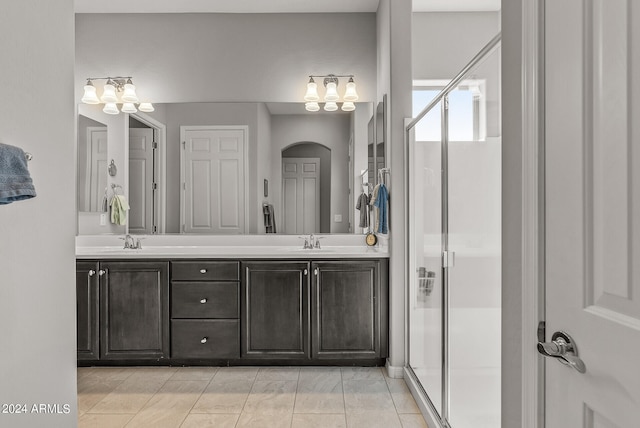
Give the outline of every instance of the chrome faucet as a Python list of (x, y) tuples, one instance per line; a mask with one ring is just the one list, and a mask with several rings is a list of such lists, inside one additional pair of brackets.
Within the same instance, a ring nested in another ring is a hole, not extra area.
[(141, 238), (138, 238), (136, 241), (130, 234), (126, 234), (124, 238), (119, 238), (123, 240), (124, 240), (124, 249), (140, 249), (142, 248), (141, 243)]
[(321, 249), (320, 242), (318, 241), (322, 238), (317, 237), (316, 238), (314, 234), (310, 234), (308, 237), (304, 237), (300, 236), (299, 238), (304, 240), (303, 249)]

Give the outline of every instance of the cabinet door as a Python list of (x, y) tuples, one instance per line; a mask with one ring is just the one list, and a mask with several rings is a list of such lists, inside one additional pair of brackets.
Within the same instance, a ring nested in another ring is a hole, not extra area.
[(241, 307), (242, 315), (241, 348), (243, 358), (267, 358), (292, 359), (309, 358), (309, 310), (309, 280), (309, 264), (305, 262), (279, 262), (243, 262), (242, 302)]
[(318, 262), (313, 264), (312, 333), (313, 358), (326, 359), (381, 358), (381, 333), (387, 331), (381, 328), (380, 305), (380, 276), (379, 261), (351, 261), (347, 262)]
[(168, 262), (113, 261), (115, 262), (101, 262), (100, 267), (105, 273), (101, 278), (100, 310), (101, 332), (101, 359), (152, 359), (169, 358), (169, 337)]
[(98, 319), (99, 315), (98, 296), (98, 262), (83, 261), (76, 264), (76, 286), (77, 314), (77, 356), (78, 360), (97, 360), (99, 357), (99, 340)]

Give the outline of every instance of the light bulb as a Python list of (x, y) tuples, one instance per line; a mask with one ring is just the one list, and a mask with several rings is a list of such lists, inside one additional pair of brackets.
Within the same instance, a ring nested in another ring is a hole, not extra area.
[[(326, 101), (333, 102), (338, 101), (339, 97), (339, 95), (337, 91), (337, 86), (335, 82), (331, 81), (327, 83), (326, 87), (326, 91), (324, 99)], [(326, 111), (326, 106), (325, 109)]]
[(115, 115), (119, 113), (119, 111), (116, 104), (114, 103), (108, 102), (109, 103), (106, 103), (104, 109), (103, 107), (103, 112), (107, 114)]
[(152, 112), (155, 110), (152, 104), (148, 102), (144, 102), (139, 104), (138, 109), (143, 112)]
[(119, 100), (117, 98), (115, 86), (113, 85), (111, 80), (110, 80), (104, 85), (103, 92), (103, 93), (101, 97), (101, 101), (105, 103), (115, 103)]
[(316, 102), (308, 102), (306, 103), (305, 104), (305, 108), (308, 112), (309, 111), (315, 112), (320, 110), (319, 104)]
[(137, 103), (140, 101), (139, 100), (136, 94), (135, 89), (136, 89), (131, 80), (132, 79), (128, 79), (127, 83), (124, 86), (124, 92), (121, 98), (124, 102), (129, 103)]
[(330, 102), (326, 102), (324, 108), (325, 111), (334, 111), (338, 110), (338, 108), (337, 103), (333, 101), (328, 101)]
[(310, 78), (310, 80), (307, 85), (307, 89), (306, 93), (304, 97), (304, 100), (310, 102), (316, 102), (320, 100), (317, 89), (317, 85), (313, 79), (314, 78)]
[(124, 113), (135, 113), (138, 111), (133, 103), (126, 102), (125, 104), (124, 102), (121, 111)]
[(90, 104), (99, 104), (100, 101), (96, 93), (96, 88), (95, 88), (90, 80), (88, 80), (86, 85), (84, 87), (84, 92), (83, 96), (81, 100), (83, 103)]
[(342, 105), (341, 109), (344, 111), (353, 111), (355, 110), (355, 106), (353, 102), (347, 101), (345, 101)]
[(343, 98), (345, 102), (346, 101), (353, 102), (358, 100), (358, 95), (356, 91), (356, 85), (353, 80), (353, 78), (350, 78), (348, 83), (346, 84), (346, 88), (345, 93)]

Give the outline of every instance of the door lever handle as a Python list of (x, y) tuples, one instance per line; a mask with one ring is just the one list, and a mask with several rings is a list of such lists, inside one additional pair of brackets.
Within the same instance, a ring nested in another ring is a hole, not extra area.
[(538, 352), (544, 356), (556, 358), (562, 363), (572, 367), (581, 373), (586, 373), (586, 367), (583, 361), (579, 358), (576, 345), (572, 338), (567, 333), (560, 331), (553, 333), (551, 342), (538, 342), (537, 346)]

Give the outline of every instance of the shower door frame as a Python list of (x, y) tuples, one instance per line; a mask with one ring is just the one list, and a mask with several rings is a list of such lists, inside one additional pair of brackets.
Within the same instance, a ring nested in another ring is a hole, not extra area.
[(441, 354), (442, 358), (441, 375), (441, 409), (437, 409), (417, 377), (409, 363), (410, 353), (410, 330), (411, 304), (410, 290), (406, 291), (405, 308), (405, 373), (408, 377), (407, 384), (414, 394), (422, 399), (417, 401), (423, 412), (430, 416), (432, 422), (444, 427), (449, 428), (450, 411), (449, 344), (449, 271), (450, 264), (449, 237), (448, 175), (449, 171), (448, 160), (449, 130), (449, 95), (477, 65), (490, 55), (501, 42), (501, 33), (499, 33), (477, 53), (474, 57), (414, 119), (405, 119), (405, 163), (407, 167), (406, 177), (407, 223), (407, 287), (411, 287), (413, 283), (411, 278), (415, 271), (415, 264), (414, 239), (411, 232), (414, 228), (413, 206), (411, 193), (415, 179), (411, 162), (413, 151), (410, 145), (413, 140), (414, 128), (437, 104), (441, 103), (441, 228), (442, 238), (441, 242), (442, 258), (442, 312), (441, 316), (442, 328), (441, 335), (442, 345)]

